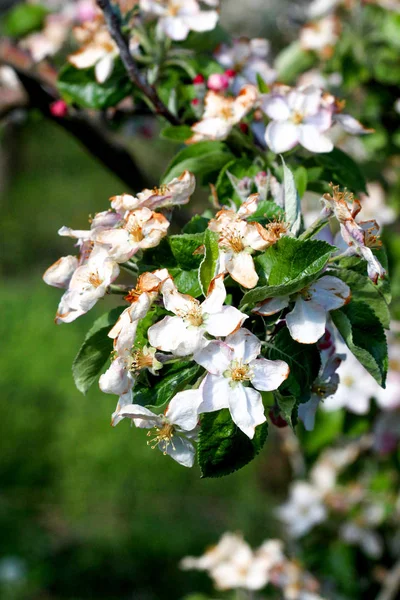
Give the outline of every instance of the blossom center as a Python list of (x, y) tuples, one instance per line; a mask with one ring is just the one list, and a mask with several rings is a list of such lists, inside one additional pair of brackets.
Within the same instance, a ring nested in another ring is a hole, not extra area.
[(178, 315), (186, 321), (190, 325), (196, 327), (200, 327), (203, 323), (203, 315), (199, 304), (194, 304), (186, 311), (179, 311)]
[(130, 236), (134, 242), (139, 242), (143, 240), (144, 238), (143, 231), (142, 233), (142, 228), (139, 223), (135, 222), (131, 223), (133, 224), (127, 224), (126, 228), (128, 231)]
[(170, 1), (168, 5), (168, 12), (169, 16), (175, 17), (178, 16), (182, 8), (182, 2)]
[(254, 375), (253, 371), (248, 364), (244, 364), (242, 360), (233, 360), (228, 371), (224, 375), (230, 378), (233, 382), (237, 382), (241, 383), (251, 381)]
[(98, 288), (101, 284), (102, 286), (103, 281), (100, 277), (97, 271), (93, 273), (90, 273), (88, 277), (88, 281), (93, 287)]
[(297, 111), (294, 111), (291, 118), (292, 122), (296, 125), (298, 125), (302, 123), (304, 118), (304, 116), (301, 112)]
[(222, 236), (221, 241), (222, 245), (228, 245), (232, 249), (234, 253), (238, 253), (244, 250), (243, 236), (239, 233), (235, 231), (228, 229), (222, 230)]
[(143, 369), (147, 368), (151, 368), (153, 365), (153, 358), (152, 354), (148, 352), (146, 353), (142, 350), (137, 350), (133, 352), (127, 361), (129, 370), (133, 372), (137, 372)]
[(166, 450), (170, 444), (175, 451), (175, 448), (172, 440), (175, 432), (175, 427), (167, 421), (160, 427), (155, 427), (147, 433), (147, 437), (153, 435), (155, 436), (146, 443), (151, 446), (152, 449), (155, 449), (160, 443), (164, 443), (164, 449), (163, 454), (166, 455), (167, 454)]
[(222, 118), (228, 121), (232, 119), (234, 116), (233, 108), (230, 106), (226, 106), (221, 108), (220, 114)]
[(140, 296), (143, 292), (138, 286), (136, 287), (131, 289), (128, 293), (124, 298), (127, 302), (131, 303), (131, 304), (137, 301)]

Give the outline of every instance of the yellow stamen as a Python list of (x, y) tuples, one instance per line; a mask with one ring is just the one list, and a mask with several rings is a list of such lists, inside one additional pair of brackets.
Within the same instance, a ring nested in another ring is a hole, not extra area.
[(146, 434), (150, 437), (154, 433), (154, 437), (146, 443), (154, 450), (160, 443), (164, 443), (165, 447), (163, 453), (165, 455), (167, 454), (166, 450), (170, 444), (175, 451), (175, 447), (172, 440), (175, 432), (174, 426), (167, 422), (165, 422), (162, 427), (155, 427)]

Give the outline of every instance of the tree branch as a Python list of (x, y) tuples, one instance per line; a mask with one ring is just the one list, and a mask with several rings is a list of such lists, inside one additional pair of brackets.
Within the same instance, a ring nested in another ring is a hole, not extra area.
[(400, 589), (400, 559), (389, 572), (385, 578), (382, 589), (375, 600), (395, 600), (398, 596)]
[(144, 95), (150, 100), (154, 107), (156, 113), (161, 115), (173, 125), (180, 125), (179, 119), (169, 111), (158, 95), (154, 87), (149, 84), (142, 76), (140, 71), (131, 55), (129, 48), (129, 43), (122, 33), (121, 26), (121, 21), (119, 16), (112, 6), (109, 0), (96, 0), (97, 4), (102, 11), (110, 34), (116, 43), (119, 49), (122, 62), (129, 77), (132, 83), (141, 90)]
[(102, 128), (87, 116), (83, 111), (75, 110), (63, 117), (58, 117), (52, 114), (50, 105), (60, 97), (51, 82), (51, 77), (39, 75), (31, 71), (29, 61), (24, 62), (14, 49), (10, 52), (0, 45), (0, 63), (10, 65), (15, 71), (28, 96), (30, 106), (38, 109), (47, 118), (56, 123), (74, 137), (95, 157), (126, 184), (132, 191), (136, 188), (142, 189), (149, 186), (143, 174), (125, 148), (105, 134)]

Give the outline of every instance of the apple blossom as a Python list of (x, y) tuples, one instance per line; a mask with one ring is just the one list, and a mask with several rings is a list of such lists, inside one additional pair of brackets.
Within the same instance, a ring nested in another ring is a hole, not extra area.
[(323, 501), (323, 497), (319, 489), (313, 485), (304, 481), (296, 481), (291, 485), (289, 500), (277, 509), (277, 515), (281, 521), (285, 524), (289, 535), (294, 538), (299, 538), (306, 534), (316, 525), (321, 523), (327, 519), (327, 511)]
[(69, 33), (70, 20), (67, 16), (60, 13), (61, 14), (49, 14), (45, 19), (44, 27), (40, 31), (34, 32), (24, 37), (19, 43), (20, 47), (29, 52), (34, 62), (39, 63), (47, 57), (53, 56), (59, 52), (66, 41)]
[[(181, 41), (186, 39), (190, 31), (194, 31), (201, 32), (213, 30), (218, 22), (219, 16), (217, 10), (202, 10), (197, 0), (164, 0), (161, 2), (157, 0), (140, 0), (140, 10), (144, 13), (158, 18), (157, 28), (168, 37), (176, 41)], [(206, 2), (213, 7), (218, 5), (214, 2)]]
[(289, 374), (289, 368), (286, 362), (280, 360), (272, 361), (262, 357), (257, 358), (261, 351), (261, 343), (256, 336), (246, 329), (242, 328), (227, 337), (224, 342), (212, 341), (201, 350), (194, 355), (194, 360), (208, 371), (207, 375), (203, 383), (203, 400), (198, 409), (199, 414), (228, 408), (235, 423), (249, 438), (253, 438), (256, 426), (266, 421), (262, 399), (260, 391), (271, 391), (277, 389)]
[(173, 179), (168, 183), (152, 189), (146, 189), (134, 196), (127, 194), (116, 195), (110, 198), (112, 208), (119, 212), (130, 211), (140, 208), (146, 207), (152, 210), (167, 208), (180, 205), (187, 204), (195, 189), (196, 181), (193, 174), (186, 170), (178, 177)]
[[(357, 223), (355, 217), (361, 209), (360, 203), (354, 197), (354, 196), (345, 189), (342, 193), (338, 186), (331, 185), (332, 193), (324, 194), (322, 200), (325, 205), (322, 213), (326, 218), (334, 215), (339, 222), (340, 226), (340, 232), (344, 242), (348, 246), (347, 255), (357, 254), (361, 256), (367, 261), (369, 277), (375, 284), (379, 278), (384, 278), (387, 273), (373, 253), (371, 248), (379, 248), (381, 245), (378, 234), (379, 230), (377, 223), (373, 220)], [(352, 210), (348, 207), (348, 202), (352, 203)]]
[[(158, 447), (165, 455), (169, 455), (180, 464), (187, 467), (192, 467), (194, 463), (195, 451), (192, 440), (196, 441), (198, 432), (197, 415), (192, 410), (191, 394), (197, 394), (197, 390), (177, 393), (169, 404), (165, 414), (158, 415), (139, 405), (127, 404), (117, 409), (118, 422), (123, 418), (131, 419), (136, 426), (140, 428), (154, 429), (154, 433), (148, 432), (149, 438), (153, 433), (154, 437), (147, 442), (154, 448)], [(113, 425), (117, 424), (114, 417)]]
[(296, 305), (286, 316), (286, 323), (292, 338), (301, 343), (310, 344), (317, 342), (324, 334), (329, 311), (338, 309), (348, 303), (351, 298), (350, 288), (341, 280), (330, 275), (325, 275), (293, 296), (280, 296), (268, 299), (255, 307), (252, 312), (262, 316), (273, 315), (287, 307), (294, 300)]
[(77, 257), (69, 255), (69, 256), (62, 257), (46, 270), (43, 276), (45, 283), (52, 286), (62, 288), (67, 288), (74, 272), (78, 267), (79, 262)]
[(301, 29), (300, 36), (300, 41), (301, 47), (305, 50), (312, 50), (320, 54), (322, 58), (327, 59), (332, 56), (335, 45), (339, 38), (341, 28), (339, 19), (333, 15), (329, 15), (321, 19), (307, 24)]
[(254, 106), (258, 97), (258, 92), (256, 87), (252, 85), (245, 85), (241, 89), (236, 97), (224, 96), (213, 91), (208, 91), (205, 97), (205, 109), (201, 120), (191, 127), (193, 134), (186, 142), (188, 144), (206, 140), (225, 140), (234, 126), (239, 123)]
[(167, 316), (157, 323), (151, 326), (148, 331), (148, 337), (151, 344), (158, 349), (179, 356), (188, 356), (199, 350), (207, 343), (206, 334), (216, 337), (225, 337), (239, 328), (248, 317), (233, 306), (224, 306), (226, 292), (222, 274), (212, 280), (207, 296), (203, 303), (188, 295), (179, 293), (172, 279), (167, 279), (161, 287), (165, 308), (169, 311), (173, 312), (175, 316)]

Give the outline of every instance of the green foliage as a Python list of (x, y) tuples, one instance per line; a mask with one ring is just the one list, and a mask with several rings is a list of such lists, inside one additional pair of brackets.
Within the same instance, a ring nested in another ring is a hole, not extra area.
[(338, 148), (334, 148), (331, 152), (316, 154), (313, 158), (316, 164), (321, 166), (325, 169), (321, 177), (324, 181), (328, 182), (332, 181), (343, 186), (356, 193), (362, 192), (367, 193), (366, 186), (366, 180), (358, 165), (353, 158)]
[(208, 226), (209, 219), (203, 216), (197, 214), (193, 216), (189, 222), (183, 227), (182, 232), (190, 234), (199, 233), (204, 233)]
[(130, 94), (132, 90), (132, 86), (120, 62), (116, 60), (112, 74), (102, 85), (95, 80), (94, 68), (86, 69), (77, 69), (69, 64), (65, 65), (60, 72), (57, 84), (60, 93), (66, 102), (71, 103), (75, 103), (84, 108), (104, 109), (115, 105)]
[(227, 408), (213, 413), (203, 414), (201, 418), (201, 428), (198, 447), (198, 460), (203, 478), (210, 477), (220, 477), (234, 472), (246, 465), (260, 452), (266, 440), (268, 433), (268, 425), (265, 423), (257, 427), (254, 438), (251, 440), (234, 424)]
[[(246, 177), (252, 178), (261, 170), (262, 170), (259, 164), (248, 158), (242, 158), (238, 159), (234, 159), (227, 163), (220, 171), (215, 186), (218, 199), (221, 204), (228, 204), (228, 200), (233, 200), (239, 207), (243, 200), (236, 191), (228, 174), (230, 174), (240, 180)], [(255, 185), (252, 190), (255, 191)]]
[(168, 167), (166, 172), (163, 177), (163, 182), (166, 183), (175, 177), (179, 176), (184, 170), (188, 170), (201, 179), (204, 183), (212, 179), (220, 170), (225, 164), (232, 160), (233, 156), (227, 145), (223, 142), (211, 141), (204, 141), (186, 147), (177, 154)]
[(381, 386), (385, 388), (385, 383), (388, 366), (387, 343), (383, 327), (379, 319), (368, 305), (364, 302), (352, 300), (349, 304), (340, 309), (331, 312), (332, 319), (350, 350)]
[(321, 363), (319, 352), (315, 344), (301, 344), (295, 341), (291, 336), (288, 329), (285, 327), (279, 330), (267, 347), (267, 357), (272, 360), (282, 360), (288, 363), (290, 370), (289, 377), (283, 382), (279, 388), (279, 393), (285, 396), (291, 396), (302, 402), (309, 399), (310, 391), (310, 387), (318, 375)]
[(163, 128), (160, 133), (160, 138), (176, 142), (183, 143), (192, 136), (192, 132), (190, 126), (186, 125), (176, 126), (171, 126), (171, 125)]
[(312, 67), (315, 61), (313, 54), (302, 49), (299, 41), (295, 41), (288, 45), (280, 52), (275, 61), (275, 67), (278, 73), (278, 81), (285, 83), (293, 83), (297, 75)]
[(345, 418), (345, 410), (338, 410), (330, 412), (322, 411), (321, 410), (316, 412), (316, 421), (314, 429), (311, 436), (308, 432), (304, 432), (301, 440), (307, 453), (311, 455), (321, 452), (324, 448), (333, 443), (342, 435)]
[(202, 256), (194, 253), (203, 245), (205, 237), (203, 233), (194, 233), (190, 233), (171, 236), (168, 239), (173, 255), (179, 267), (186, 270), (197, 269), (202, 261)]
[(295, 181), (292, 172), (286, 165), (283, 157), (281, 157), (283, 168), (284, 202), (285, 213), (287, 222), (290, 224), (290, 230), (292, 234), (296, 236), (300, 233), (302, 217), (301, 214), (300, 197), (297, 191)]
[(259, 272), (268, 283), (247, 292), (243, 297), (242, 306), (254, 304), (268, 298), (290, 294), (297, 292), (315, 280), (324, 268), (335, 248), (325, 242), (317, 240), (311, 240), (303, 241), (288, 237), (283, 237), (275, 244), (271, 246), (261, 255), (256, 258)]
[(219, 235), (207, 228), (204, 238), (204, 257), (200, 265), (199, 272), (199, 282), (204, 296), (206, 296), (210, 283), (217, 273), (219, 253), (218, 236)]
[(284, 217), (284, 211), (275, 202), (266, 200), (259, 203), (256, 211), (250, 215), (247, 219), (250, 222), (257, 222), (263, 225), (265, 225), (270, 222)]
[(4, 21), (4, 28), (5, 34), (14, 37), (22, 37), (27, 35), (42, 28), (45, 19), (49, 12), (49, 10), (44, 6), (40, 4), (25, 4), (20, 3), (13, 7), (6, 15)]
[(104, 366), (109, 358), (113, 348), (113, 341), (108, 337), (108, 333), (115, 323), (125, 307), (123, 306), (114, 309), (103, 315), (97, 319), (87, 334), (81, 347), (73, 362), (72, 369), (74, 379), (77, 389), (85, 394), (96, 380)]

